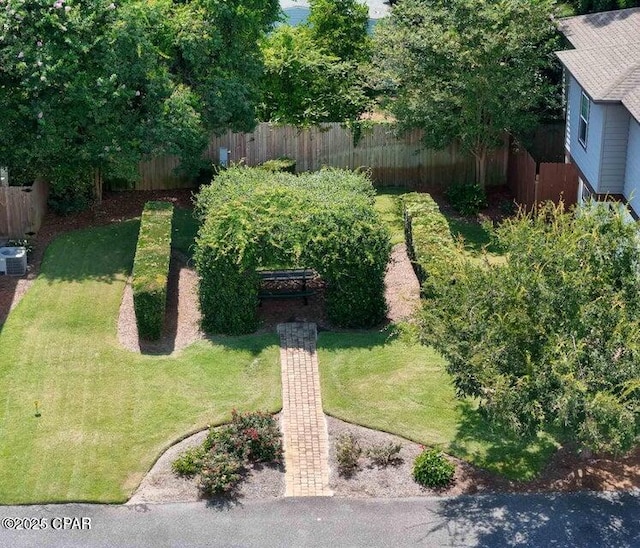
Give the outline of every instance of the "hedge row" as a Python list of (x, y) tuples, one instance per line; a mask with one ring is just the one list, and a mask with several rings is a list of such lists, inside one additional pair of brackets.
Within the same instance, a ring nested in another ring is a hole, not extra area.
[(429, 280), (436, 276), (450, 276), (452, 266), (460, 257), (447, 220), (441, 213), (437, 204), (429, 194), (410, 193), (402, 196), (405, 236), (407, 247), (407, 251), (425, 296), (432, 296), (433, 286)]
[(200, 278), (199, 293), (203, 329), (208, 332), (238, 335), (254, 331), (258, 323), (257, 311), (259, 284), (258, 268), (303, 267), (315, 269), (326, 283), (325, 304), (329, 320), (336, 326), (365, 328), (380, 324), (385, 319), (384, 277), (390, 251), (389, 235), (373, 206), (375, 191), (367, 175), (341, 170), (328, 169), (296, 176), (288, 173), (271, 173), (259, 168), (234, 167), (220, 173), (212, 185), (203, 187), (196, 201), (196, 214), (203, 221), (196, 242), (195, 263)]
[(134, 262), (132, 282), (134, 305), (139, 336), (148, 340), (157, 340), (161, 336), (164, 322), (171, 246), (171, 237), (173, 210), (173, 205), (166, 202), (151, 201), (146, 203), (142, 214), (135, 258)]

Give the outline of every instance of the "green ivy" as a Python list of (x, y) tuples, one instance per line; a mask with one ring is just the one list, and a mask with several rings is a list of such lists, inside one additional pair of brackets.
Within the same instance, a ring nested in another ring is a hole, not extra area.
[(369, 327), (379, 323), (385, 318), (384, 275), (390, 252), (389, 236), (373, 207), (375, 192), (370, 180), (364, 174), (332, 169), (295, 176), (288, 173), (270, 173), (257, 168), (234, 167), (219, 174), (212, 184), (203, 188), (197, 199), (196, 214), (203, 222), (196, 243), (195, 261), (200, 278), (200, 302), (203, 315), (203, 327), (206, 331), (233, 334), (252, 332), (257, 326), (257, 311), (259, 278), (255, 269), (275, 265), (314, 268), (327, 283), (326, 304), (330, 322), (343, 327)]
[(171, 246), (171, 229), (173, 213), (173, 205), (167, 202), (156, 202), (146, 202), (142, 215), (133, 271), (132, 283), (135, 313), (139, 336), (149, 340), (156, 340), (161, 337), (164, 321)]

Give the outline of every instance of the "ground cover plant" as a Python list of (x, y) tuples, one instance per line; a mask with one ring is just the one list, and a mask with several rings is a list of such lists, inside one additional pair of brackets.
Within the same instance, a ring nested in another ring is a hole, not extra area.
[(202, 493), (209, 496), (233, 492), (246, 474), (248, 465), (256, 463), (280, 463), (283, 456), (282, 437), (277, 420), (271, 415), (261, 412), (251, 412), (241, 414), (233, 410), (231, 423), (215, 428), (211, 428), (207, 437), (201, 446), (187, 450), (172, 463), (172, 469), (179, 475), (190, 477), (200, 474), (199, 486)]
[(344, 327), (370, 327), (384, 320), (386, 309), (384, 294), (384, 276), (390, 253), (389, 237), (373, 206), (375, 192), (370, 180), (363, 174), (344, 170), (328, 169), (296, 176), (286, 173), (269, 173), (262, 169), (235, 167), (219, 174), (211, 185), (204, 187), (198, 196), (196, 211), (202, 223), (196, 243), (195, 264), (200, 277), (199, 295), (204, 329), (210, 332), (233, 334), (247, 333), (256, 329), (259, 282), (258, 268), (271, 265), (314, 268), (327, 283), (325, 298), (328, 318), (334, 325)]
[(165, 313), (171, 248), (173, 205), (167, 202), (151, 202), (146, 203), (142, 213), (132, 276), (132, 283), (134, 306), (139, 336), (149, 340), (156, 340), (160, 338), (163, 329)]
[(636, 223), (628, 223), (618, 207), (587, 207), (568, 215), (561, 207), (548, 204), (537, 212), (506, 221), (497, 230), (497, 238), (507, 253), (506, 263), (489, 267), (471, 262), (458, 263), (450, 273), (452, 281), (438, 280), (423, 309), (422, 337), (446, 356), (458, 394), (477, 398), (485, 414), (495, 422), (521, 436), (533, 436), (543, 429), (553, 429), (564, 443), (598, 452), (621, 453), (638, 444), (640, 432), (640, 243)]
[(430, 447), (441, 447), (444, 451), (514, 480), (530, 480), (542, 469), (558, 446), (549, 435), (542, 434), (532, 439), (525, 439), (496, 428), (478, 412), (476, 401), (457, 399), (452, 379), (447, 372), (447, 361), (432, 348), (400, 338), (389, 338), (389, 333), (352, 333), (348, 334), (321, 332), (318, 341), (318, 354), (324, 411), (330, 415), (371, 428), (392, 433)]
[[(229, 409), (276, 411), (282, 406), (278, 347), (276, 335), (197, 342), (175, 356), (152, 356), (136, 354), (121, 348), (115, 331), (126, 280), (131, 270), (139, 224), (136, 220), (67, 234), (56, 239), (47, 250), (39, 277), (9, 316), (0, 333), (0, 346), (3, 350), (0, 373), (0, 504), (73, 501), (124, 502), (161, 452), (175, 439), (209, 424), (229, 422)], [(35, 417), (35, 400), (39, 403), (41, 417)]]

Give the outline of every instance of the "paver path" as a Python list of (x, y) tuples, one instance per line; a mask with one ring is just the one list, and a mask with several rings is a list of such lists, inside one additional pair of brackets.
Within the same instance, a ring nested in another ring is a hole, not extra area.
[(321, 404), (320, 384), (316, 348), (317, 331), (315, 323), (285, 323), (277, 325), (280, 338), (283, 399), (282, 423), (285, 455), (285, 475), (286, 485), (285, 496), (331, 496), (332, 492), (329, 487), (328, 442), (327, 427)]

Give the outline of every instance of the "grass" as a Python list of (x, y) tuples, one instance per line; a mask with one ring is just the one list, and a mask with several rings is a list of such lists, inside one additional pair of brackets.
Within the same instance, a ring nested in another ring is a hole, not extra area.
[(402, 215), (401, 206), (398, 197), (407, 192), (406, 189), (399, 187), (382, 188), (377, 190), (377, 194), (375, 200), (375, 208), (382, 220), (390, 232), (392, 246), (400, 243), (404, 243), (404, 225)]
[(429, 446), (438, 445), (448, 452), (482, 467), (516, 480), (526, 480), (535, 477), (557, 447), (550, 437), (544, 436), (534, 440), (525, 440), (495, 430), (479, 415), (472, 401), (461, 401), (456, 398), (451, 380), (445, 369), (446, 363), (433, 349), (392, 338), (386, 333), (361, 333), (353, 334), (321, 333), (318, 343), (318, 355), (320, 367), (323, 404), (326, 412), (336, 417), (368, 427), (393, 433)]
[(499, 264), (504, 262), (505, 258), (503, 253), (492, 239), (489, 230), (482, 224), (476, 220), (457, 217), (448, 213), (444, 213), (450, 228), (451, 234), (457, 239), (462, 239), (465, 252), (472, 260), (480, 261), (486, 258), (490, 264)]
[(197, 221), (193, 216), (193, 210), (184, 208), (176, 208), (174, 212), (172, 230), (172, 247), (177, 249), (188, 257), (193, 257), (195, 239), (199, 226)]
[[(126, 351), (117, 343), (117, 319), (126, 278), (131, 268), (139, 223), (133, 221), (71, 233), (56, 239), (48, 249), (39, 278), (7, 320), (1, 332), (0, 397), (0, 504), (73, 501), (121, 502), (127, 499), (160, 453), (176, 439), (193, 430), (228, 420), (232, 409), (277, 411), (281, 406), (278, 345), (275, 335), (200, 341), (175, 356), (145, 356)], [(39, 401), (41, 417), (35, 417), (34, 401)]]

